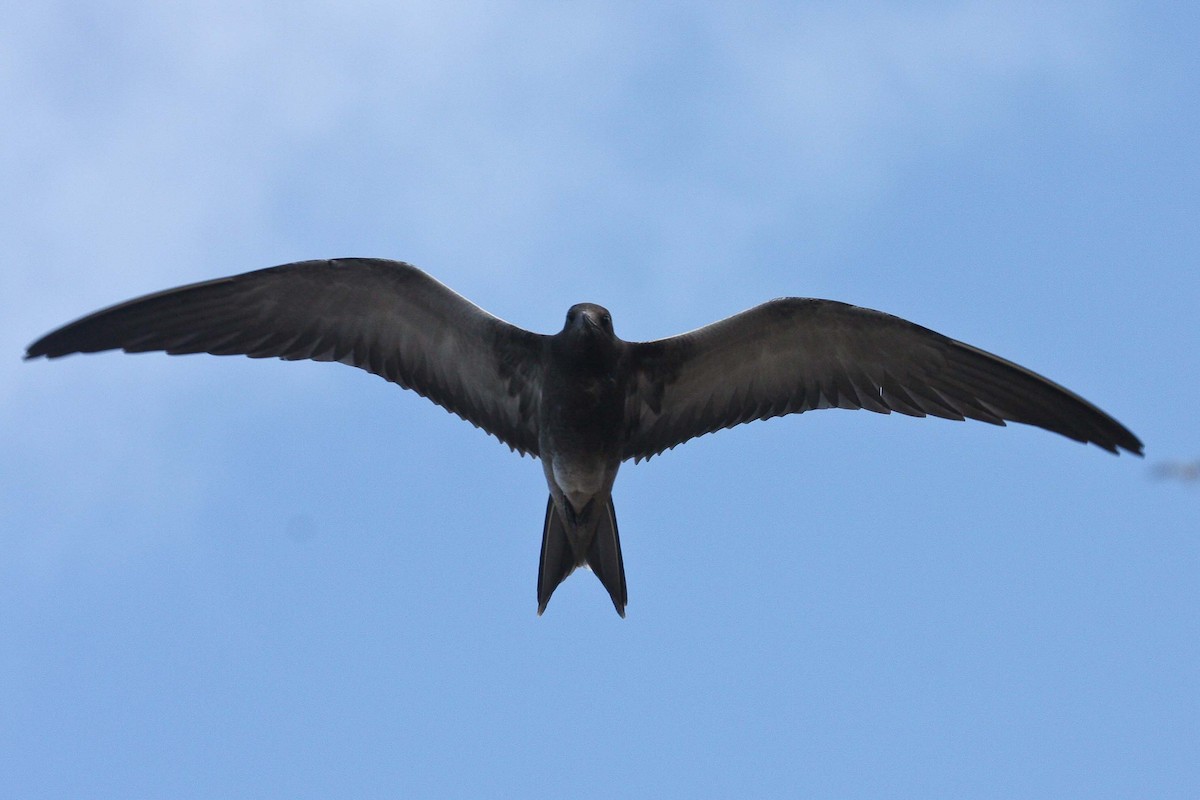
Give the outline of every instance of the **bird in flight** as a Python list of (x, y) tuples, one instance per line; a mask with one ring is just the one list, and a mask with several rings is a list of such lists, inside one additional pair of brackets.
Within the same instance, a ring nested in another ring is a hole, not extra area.
[(524, 330), (487, 313), (414, 266), (392, 260), (351, 258), (298, 262), (166, 290), (103, 309), (49, 333), (28, 347), (25, 359), (104, 351), (192, 353), (338, 362), (361, 368), (422, 395), (490, 434), (514, 450), (540, 459), (549, 489), (537, 585), (539, 616), (559, 584), (580, 565), (592, 569), (623, 618), (628, 596), (611, 489), (622, 462), (647, 459), (695, 437), (749, 421), (830, 408), (1032, 425), (1111, 451), (1142, 455), (1143, 444), (1131, 431), (1082, 397), (1019, 365), (894, 316), (840, 302), (806, 298), (780, 298), (682, 335), (648, 342), (628, 342), (616, 337), (609, 311), (587, 302), (569, 308), (563, 329), (550, 336)]

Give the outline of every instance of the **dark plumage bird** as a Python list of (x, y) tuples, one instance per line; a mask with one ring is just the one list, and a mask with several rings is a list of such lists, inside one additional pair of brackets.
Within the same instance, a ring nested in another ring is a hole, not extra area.
[(335, 361), (358, 367), (415, 391), (488, 432), (515, 450), (541, 459), (549, 489), (537, 589), (540, 615), (556, 587), (578, 566), (591, 567), (623, 617), (627, 591), (611, 491), (621, 462), (648, 458), (697, 436), (753, 420), (826, 408), (865, 409), (875, 412), (1031, 424), (1116, 453), (1121, 449), (1140, 455), (1144, 446), (1127, 428), (1076, 394), (1016, 364), (891, 315), (832, 300), (780, 298), (686, 334), (650, 342), (626, 342), (616, 337), (608, 310), (587, 302), (570, 308), (562, 331), (548, 336), (523, 330), (486, 313), (412, 265), (375, 258), (294, 263), (155, 293), (101, 310), (44, 336), (27, 348), (26, 359), (114, 349)]

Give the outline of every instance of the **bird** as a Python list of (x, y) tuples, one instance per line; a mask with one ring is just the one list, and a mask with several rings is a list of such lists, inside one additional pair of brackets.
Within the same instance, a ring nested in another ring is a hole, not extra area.
[(624, 341), (615, 334), (611, 312), (596, 303), (573, 304), (557, 334), (537, 334), (498, 319), (409, 263), (374, 257), (296, 262), (165, 290), (102, 309), (48, 333), (27, 347), (26, 360), (104, 351), (190, 353), (338, 362), (359, 368), (416, 392), (485, 431), (517, 453), (540, 459), (549, 490), (537, 578), (538, 616), (544, 612), (556, 588), (578, 567), (590, 568), (606, 590), (619, 616), (625, 617), (628, 595), (612, 491), (621, 464), (648, 459), (698, 436), (751, 421), (830, 408), (1036, 426), (1114, 453), (1143, 454), (1143, 443), (1121, 423), (1075, 393), (1015, 363), (893, 315), (833, 300), (782, 297), (681, 335), (645, 342)]

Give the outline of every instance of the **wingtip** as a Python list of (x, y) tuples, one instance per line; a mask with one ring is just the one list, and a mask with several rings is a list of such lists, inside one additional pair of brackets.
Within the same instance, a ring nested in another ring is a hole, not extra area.
[(1103, 448), (1116, 455), (1120, 455), (1124, 453), (1141, 458), (1145, 455), (1144, 451), (1145, 447), (1143, 442), (1131, 433), (1119, 440), (1111, 443), (1101, 444)]
[(1127, 455), (1142, 458), (1144, 457), (1144, 446), (1140, 440), (1132, 439), (1134, 440), (1117, 442), (1111, 441), (1104, 441), (1090, 440), (1083, 442), (1086, 444), (1093, 444), (1106, 452), (1116, 456)]

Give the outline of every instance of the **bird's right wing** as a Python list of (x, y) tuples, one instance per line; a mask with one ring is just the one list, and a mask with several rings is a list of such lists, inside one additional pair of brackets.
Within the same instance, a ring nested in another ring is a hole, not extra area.
[(1141, 455), (1143, 445), (1128, 429), (1080, 396), (1019, 365), (894, 316), (838, 302), (803, 298), (778, 299), (683, 335), (631, 345), (632, 375), (626, 414), (628, 425), (624, 458), (645, 459), (697, 436), (752, 420), (825, 408), (865, 409), (877, 412), (976, 420), (1002, 425), (1006, 420), (1030, 424), (1115, 452), (1120, 448)]
[(47, 334), (27, 348), (26, 358), (55, 358), (73, 353), (121, 349), (127, 352), (164, 351), (170, 354), (200, 353), (340, 362), (367, 370), (403, 387), (410, 388), (493, 435), (518, 452), (538, 455), (537, 410), (542, 379), (541, 355), (544, 337), (493, 317), (410, 264), (379, 259), (340, 259), (293, 263), (155, 293), (104, 309)]

